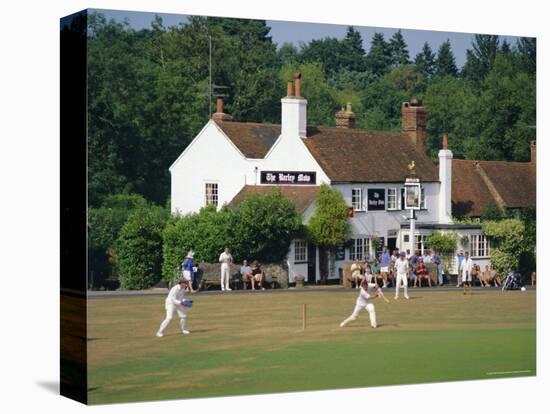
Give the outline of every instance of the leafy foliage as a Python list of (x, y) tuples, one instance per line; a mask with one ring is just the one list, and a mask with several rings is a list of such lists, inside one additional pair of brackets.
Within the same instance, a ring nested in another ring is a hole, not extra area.
[(525, 227), (521, 220), (515, 219), (506, 219), (499, 221), (489, 221), (483, 222), (482, 227), (483, 234), (489, 237), (491, 242), (491, 262), (499, 274), (504, 275), (509, 272), (518, 270), (520, 258), (527, 247), (524, 236), (525, 232)]
[(234, 257), (240, 260), (245, 258), (254, 259), (270, 263), (278, 262), (284, 259), (288, 252), (291, 241), (297, 235), (301, 228), (301, 216), (296, 212), (293, 204), (281, 194), (280, 189), (276, 189), (265, 195), (252, 194), (240, 203), (238, 207), (234, 209), (232, 240), (233, 251)]
[(117, 271), (119, 275), (121, 288), (135, 290), (149, 288), (160, 280), (162, 261), (162, 233), (169, 216), (169, 212), (161, 207), (152, 206), (152, 207), (138, 209), (128, 217), (115, 243), (115, 249), (117, 261)]
[(497, 221), (501, 220), (505, 217), (505, 213), (502, 208), (499, 207), (496, 203), (492, 202), (487, 207), (483, 213), (481, 217), (481, 220), (486, 221)]
[(141, 195), (135, 194), (122, 193), (107, 196), (99, 208), (90, 208), (88, 214), (88, 240), (90, 267), (93, 272), (93, 286), (98, 287), (104, 285), (105, 280), (112, 277), (112, 269), (115, 263), (114, 250), (114, 245), (121, 229), (131, 213), (138, 209), (147, 208), (147, 202)]
[(316, 206), (316, 210), (307, 225), (309, 236), (316, 245), (327, 246), (334, 246), (348, 238), (350, 234), (350, 226), (348, 216), (348, 208), (340, 192), (325, 184), (322, 184), (317, 197)]
[(434, 232), (428, 237), (427, 242), (430, 248), (444, 254), (454, 253), (456, 249), (458, 237), (457, 233), (448, 233)]

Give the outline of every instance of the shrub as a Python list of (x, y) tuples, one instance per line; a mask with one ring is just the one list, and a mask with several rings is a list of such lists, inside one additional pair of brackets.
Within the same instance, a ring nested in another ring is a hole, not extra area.
[(504, 275), (510, 271), (518, 271), (519, 267), (520, 258), (528, 248), (524, 238), (525, 232), (525, 227), (522, 221), (517, 219), (506, 219), (499, 221), (488, 221), (483, 223), (482, 227), (483, 233), (490, 238), (492, 247), (491, 252), (491, 262), (499, 274)]
[(115, 244), (115, 249), (117, 261), (116, 269), (119, 275), (121, 288), (135, 290), (148, 288), (153, 286), (161, 279), (162, 257), (162, 236), (163, 230), (169, 217), (169, 212), (161, 207), (154, 206), (141, 208), (132, 213), (122, 228)]
[(113, 273), (113, 267), (115, 260), (113, 253), (113, 247), (121, 229), (131, 213), (139, 208), (143, 208), (147, 206), (147, 202), (141, 195), (126, 193), (107, 196), (102, 205), (98, 208), (90, 208), (88, 212), (88, 219), (89, 265), (90, 269), (93, 273), (93, 286), (99, 286), (104, 284), (105, 280), (111, 277)]
[(191, 248), (195, 253), (195, 262), (217, 262), (220, 254), (226, 244), (230, 242), (232, 222), (231, 211), (225, 208), (217, 212), (215, 206), (211, 205), (202, 209), (197, 213), (188, 214), (182, 217), (174, 217), (169, 220), (163, 232), (163, 257), (162, 274), (163, 280), (168, 282), (174, 279), (174, 271), (183, 260)]
[(301, 228), (301, 216), (296, 213), (294, 206), (290, 201), (282, 195), (279, 188), (264, 195), (253, 194), (241, 202), (233, 212), (232, 223), (234, 225), (231, 240), (234, 258), (239, 261), (243, 259), (254, 259), (264, 262), (275, 263), (283, 260), (288, 253), (290, 244)]
[(321, 254), (325, 255), (325, 251), (327, 251), (328, 257), (328, 269), (324, 268), (324, 261), (322, 257), (320, 259), (321, 280), (325, 281), (325, 277), (333, 275), (334, 267), (335, 249), (336, 245), (345, 241), (349, 236), (351, 232), (348, 215), (348, 207), (345, 202), (341, 193), (327, 185), (323, 184), (320, 188), (317, 198), (316, 205), (316, 209), (307, 226), (308, 235), (311, 240), (321, 248)]

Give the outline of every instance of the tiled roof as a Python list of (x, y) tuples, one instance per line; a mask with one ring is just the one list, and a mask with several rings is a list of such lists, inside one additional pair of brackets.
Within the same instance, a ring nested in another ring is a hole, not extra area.
[(507, 208), (516, 208), (527, 207), (536, 205), (536, 164), (529, 162), (482, 161), (477, 161), (483, 169), (493, 184), (505, 204)]
[[(418, 151), (406, 134), (399, 132), (383, 132), (352, 129), (311, 127), (307, 128), (307, 138), (303, 140), (309, 150), (332, 181), (353, 182), (402, 182), (408, 172), (407, 165), (410, 161), (415, 160), (417, 174), (425, 181), (438, 181), (438, 171), (433, 162), (423, 152)], [(268, 124), (233, 122), (218, 122), (217, 124), (247, 158), (263, 158), (280, 135), (281, 130), (280, 125)]]
[(408, 172), (407, 166), (411, 161), (415, 161), (417, 175), (425, 182), (439, 181), (437, 168), (425, 153), (416, 148), (407, 134), (399, 132), (368, 131), (364, 130), (333, 128), (309, 127), (308, 136), (304, 141), (307, 147), (333, 182), (403, 182)]
[(318, 193), (320, 186), (288, 186), (252, 185), (245, 185), (237, 195), (233, 198), (229, 204), (229, 207), (233, 207), (237, 205), (241, 202), (248, 196), (252, 194), (266, 194), (277, 188), (281, 190), (282, 195), (290, 200), (294, 205), (297, 212), (302, 213), (308, 208), (315, 199)]
[(256, 123), (232, 122), (216, 122), (225, 134), (238, 148), (246, 158), (260, 159), (264, 157), (280, 135), (281, 131), (281, 125)]
[(511, 208), (527, 207), (536, 205), (536, 168), (534, 163), (507, 162), (503, 161), (481, 161), (452, 159), (452, 214), (458, 216), (472, 216), (477, 217), (481, 216), (490, 204), (499, 204), (499, 201), (504, 203), (504, 207)]

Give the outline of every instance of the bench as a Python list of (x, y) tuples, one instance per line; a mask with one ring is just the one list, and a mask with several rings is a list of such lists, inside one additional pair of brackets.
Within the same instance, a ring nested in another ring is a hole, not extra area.
[[(213, 287), (217, 287), (221, 290), (221, 280), (219, 271), (206, 271), (202, 268), (200, 266), (198, 270), (195, 274), (195, 281), (198, 286), (197, 290), (207, 290)], [(234, 273), (230, 275), (229, 284), (230, 289), (238, 289), (242, 281), (239, 273)]]

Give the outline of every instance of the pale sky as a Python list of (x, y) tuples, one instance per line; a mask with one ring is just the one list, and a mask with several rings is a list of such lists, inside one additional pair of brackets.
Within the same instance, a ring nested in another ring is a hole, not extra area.
[[(340, 39), (346, 36), (347, 25), (323, 24), (279, 21), (272, 21), (268, 20), (267, 24), (271, 29), (270, 34), (273, 40), (279, 47), (286, 42), (294, 43), (297, 47), (301, 43), (306, 43), (312, 40), (327, 37), (335, 37)], [(429, 43), (434, 53), (445, 40), (449, 39), (455, 56), (457, 66), (461, 67), (465, 61), (467, 49), (471, 47), (474, 34), (465, 33), (402, 29), (402, 33), (408, 46), (409, 53), (411, 61), (419, 53), (425, 41)], [(96, 11), (102, 13), (109, 19), (120, 21), (127, 19), (132, 27), (137, 30), (148, 27), (156, 15), (162, 16), (164, 27), (174, 26), (187, 21), (188, 16), (184, 15), (157, 13), (91, 9), (89, 9), (91, 12)], [(372, 36), (376, 32), (382, 32), (387, 41), (398, 29), (361, 26), (353, 26), (362, 34), (364, 51), (368, 52)], [(504, 38), (512, 45), (516, 44), (517, 36), (501, 36), (501, 42)]]

